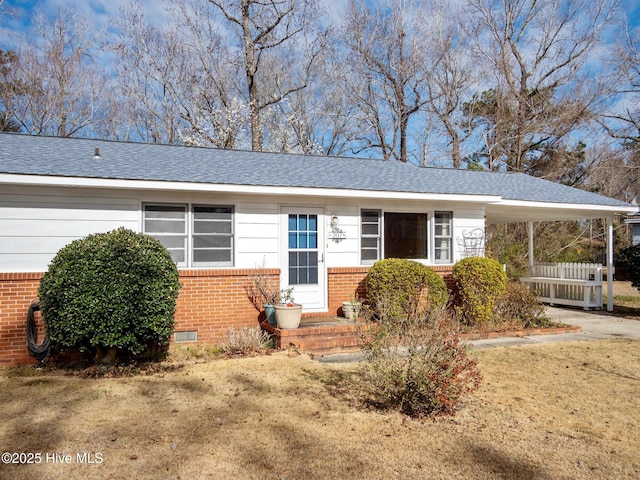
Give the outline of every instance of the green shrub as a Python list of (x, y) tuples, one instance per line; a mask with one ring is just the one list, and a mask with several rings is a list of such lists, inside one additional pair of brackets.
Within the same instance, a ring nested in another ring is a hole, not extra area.
[(479, 387), (482, 375), (477, 367), (477, 360), (468, 356), (468, 346), (460, 340), (455, 327), (455, 323), (448, 319), (444, 308), (425, 310), (420, 307), (421, 301), (417, 298), (409, 302), (412, 308), (398, 316), (383, 300), (375, 321), (363, 321), (361, 333), (361, 345), (364, 357), (361, 367), (370, 401), (380, 407), (400, 410), (404, 414), (414, 417), (421, 417), (454, 414), (459, 400)]
[(468, 257), (456, 263), (453, 268), (453, 276), (456, 283), (458, 298), (455, 308), (462, 322), (471, 325), (486, 325), (494, 319), (498, 299), (506, 292), (507, 277), (500, 263), (492, 259), (481, 257)]
[(628, 273), (628, 277), (631, 282), (632, 286), (636, 288), (640, 291), (640, 244), (627, 248), (620, 253), (620, 263), (625, 264)]
[(178, 271), (166, 249), (156, 240), (149, 236), (121, 228), (107, 233), (90, 235), (67, 245), (58, 252), (41, 281), (39, 291), (41, 309), (47, 332), (53, 344), (62, 349), (76, 348), (81, 351), (117, 353), (118, 357), (139, 354), (149, 347), (154, 348), (168, 343), (173, 329), (176, 300), (180, 287)]
[(385, 308), (394, 315), (401, 315), (409, 311), (412, 307), (412, 302), (426, 302), (429, 308), (437, 309), (447, 304), (448, 294), (444, 280), (431, 268), (415, 261), (399, 259), (386, 259), (376, 262), (370, 269), (365, 280), (366, 290), (366, 300), (374, 311), (378, 310), (377, 305), (384, 300)]

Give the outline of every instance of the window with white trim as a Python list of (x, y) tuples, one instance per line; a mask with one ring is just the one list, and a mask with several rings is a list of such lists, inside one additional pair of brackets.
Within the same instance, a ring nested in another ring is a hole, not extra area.
[(371, 265), (381, 258), (381, 210), (362, 210), (361, 212), (361, 244), (360, 248), (361, 254), (361, 263), (364, 265)]
[(440, 212), (436, 211), (434, 214), (434, 253), (435, 263), (452, 263), (452, 253), (453, 239), (452, 228), (453, 212)]
[(433, 263), (453, 263), (453, 212), (437, 211), (431, 215), (427, 213), (403, 212), (391, 212), (369, 209), (362, 209), (360, 219), (361, 224), (360, 235), (360, 256), (362, 265), (370, 265), (382, 258), (399, 258), (421, 260), (429, 260)]
[(429, 231), (428, 215), (425, 213), (416, 213), (384, 212), (384, 254), (385, 258), (423, 259), (429, 259), (428, 243)]
[(166, 204), (143, 204), (143, 231), (157, 239), (165, 246), (178, 266), (187, 267), (212, 266), (232, 266), (234, 243), (233, 214), (233, 206), (206, 205)]
[(187, 205), (156, 205), (148, 204), (143, 206), (143, 232), (157, 239), (169, 252), (173, 260), (177, 265), (186, 266), (187, 238)]

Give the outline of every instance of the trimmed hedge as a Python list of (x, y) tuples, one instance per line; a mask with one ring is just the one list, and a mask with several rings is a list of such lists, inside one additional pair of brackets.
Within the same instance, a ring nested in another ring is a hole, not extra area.
[(48, 336), (54, 345), (62, 349), (76, 348), (82, 351), (98, 352), (116, 349), (119, 355), (133, 355), (141, 353), (148, 347), (168, 344), (173, 329), (176, 301), (180, 287), (178, 271), (167, 250), (155, 239), (147, 235), (122, 228), (110, 232), (91, 235), (68, 244), (58, 252), (41, 281), (39, 289), (40, 305)]
[(468, 257), (457, 262), (453, 267), (453, 277), (456, 283), (459, 299), (455, 308), (462, 322), (471, 325), (481, 325), (490, 323), (494, 319), (499, 299), (506, 293), (507, 276), (501, 264), (493, 259), (482, 257)]
[(426, 303), (427, 309), (435, 309), (446, 305), (448, 298), (448, 293), (444, 280), (431, 268), (415, 261), (392, 258), (378, 261), (370, 269), (365, 280), (367, 301), (376, 312), (379, 302), (385, 302), (385, 311), (394, 316), (405, 314), (410, 311), (417, 298)]

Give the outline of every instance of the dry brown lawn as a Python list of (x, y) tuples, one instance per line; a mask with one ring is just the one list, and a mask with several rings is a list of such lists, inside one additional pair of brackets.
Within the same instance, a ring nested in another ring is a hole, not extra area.
[[(225, 360), (187, 360), (174, 370), (126, 378), (83, 378), (58, 372), (43, 372), (25, 368), (0, 372), (0, 444), (5, 452), (39, 453), (41, 464), (0, 465), (1, 479), (376, 479), (640, 479), (640, 341), (621, 339), (613, 341), (595, 341), (474, 351), (484, 375), (483, 387), (462, 404), (456, 417), (422, 421), (408, 419), (396, 413), (367, 410), (358, 394), (357, 364), (321, 364), (304, 355), (282, 352), (265, 357)], [(71, 463), (53, 463), (54, 454), (71, 455)]]
[[(614, 315), (636, 320), (640, 320), (640, 293), (637, 288), (633, 287), (630, 281), (613, 281), (614, 297)], [(603, 286), (605, 293), (606, 291), (606, 286)], [(604, 295), (606, 303), (606, 292)]]

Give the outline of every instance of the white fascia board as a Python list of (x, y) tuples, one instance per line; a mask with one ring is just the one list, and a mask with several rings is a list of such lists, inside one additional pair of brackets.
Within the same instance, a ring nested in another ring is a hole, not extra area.
[(407, 200), (434, 201), (443, 200), (455, 202), (476, 203), (484, 204), (501, 202), (500, 195), (479, 195), (405, 192), (305, 187), (295, 187), (275, 186), (198, 183), (132, 180), (92, 178), (84, 177), (64, 177), (10, 174), (0, 174), (0, 184), (43, 186), (100, 188), (109, 188), (139, 190), (223, 193), (237, 193), (259, 195), (275, 195), (329, 197), (340, 198), (361, 198)]
[(633, 205), (626, 206), (622, 205), (610, 205), (588, 204), (548, 202), (513, 200), (502, 200), (497, 205), (518, 208), (528, 208), (556, 210), (594, 211), (612, 215), (617, 214), (638, 213), (638, 207)]

